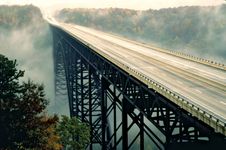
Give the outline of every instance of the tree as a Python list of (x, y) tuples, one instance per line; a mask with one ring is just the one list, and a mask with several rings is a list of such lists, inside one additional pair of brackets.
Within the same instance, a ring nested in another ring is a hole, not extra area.
[[(50, 131), (55, 127), (59, 117), (55, 116), (49, 117), (44, 113), (48, 103), (47, 99), (45, 97), (44, 89), (43, 85), (33, 83), (31, 80), (21, 83), (19, 82), (19, 78), (23, 77), (24, 71), (18, 70), (16, 69), (17, 65), (16, 61), (10, 60), (4, 56), (0, 54), (0, 149), (45, 149), (51, 149), (47, 147), (51, 138), (55, 139), (51, 141), (53, 145), (59, 143), (59, 138), (54, 138), (58, 135), (55, 133)], [(60, 145), (56, 148), (50, 148), (54, 150), (60, 149)]]
[(17, 66), (16, 61), (14, 61), (10, 60), (2, 55), (0, 55), (0, 148), (7, 148), (7, 145), (9, 145), (12, 143), (13, 139), (10, 134), (12, 134), (10, 125), (13, 123), (12, 118), (15, 113), (15, 111), (17, 95), (20, 91), (21, 86), (19, 84), (18, 79), (23, 76), (24, 72), (25, 71), (17, 70), (16, 67)]
[[(46, 137), (48, 137), (47, 142), (46, 144), (42, 146), (42, 149), (47, 150), (61, 150), (63, 148), (61, 144), (60, 143), (60, 136), (57, 134), (56, 129), (57, 124), (55, 122), (54, 118), (53, 118), (51, 119), (45, 115), (42, 119), (42, 122), (43, 120), (44, 124), (47, 124), (47, 128), (44, 131)], [(58, 120), (58, 118), (55, 118), (56, 119)]]
[(89, 126), (85, 123), (83, 123), (78, 119), (74, 117), (70, 118), (66, 116), (62, 116), (62, 118), (57, 127), (57, 133), (59, 134), (61, 143), (64, 147), (66, 147), (71, 150), (81, 150), (85, 149), (85, 148), (90, 141), (90, 131)]

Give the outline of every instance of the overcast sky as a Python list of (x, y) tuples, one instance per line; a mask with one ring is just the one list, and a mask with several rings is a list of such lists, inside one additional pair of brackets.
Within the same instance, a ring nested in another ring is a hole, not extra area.
[(76, 7), (101, 8), (112, 7), (127, 8), (140, 10), (149, 9), (157, 9), (173, 7), (184, 6), (201, 6), (208, 6), (219, 5), (225, 3), (225, 0), (0, 0), (0, 4), (6, 4), (10, 5), (17, 4), (33, 4), (37, 6), (44, 7), (50, 7), (56, 9), (60, 9), (66, 7)]

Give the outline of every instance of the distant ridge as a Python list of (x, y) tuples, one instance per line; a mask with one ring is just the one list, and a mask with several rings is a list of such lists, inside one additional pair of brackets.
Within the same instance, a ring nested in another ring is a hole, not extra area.
[(143, 11), (139, 11), (127, 9), (114, 8), (104, 9), (85, 9), (81, 8), (71, 9), (63, 9), (57, 14), (57, 18), (63, 21), (77, 24), (121, 35), (131, 39), (147, 43), (151, 43), (160, 46), (160, 47), (170, 49), (203, 58), (212, 60), (226, 64), (226, 52), (225, 48), (226, 38), (226, 20), (225, 16), (226, 12), (226, 5), (219, 6), (200, 7), (198, 6), (185, 7), (171, 8), (156, 10), (151, 9)]
[(9, 28), (21, 28), (33, 23), (37, 22), (42, 23), (44, 22), (40, 9), (32, 5), (26, 5), (22, 6), (14, 5), (15, 6), (0, 5), (0, 27)]

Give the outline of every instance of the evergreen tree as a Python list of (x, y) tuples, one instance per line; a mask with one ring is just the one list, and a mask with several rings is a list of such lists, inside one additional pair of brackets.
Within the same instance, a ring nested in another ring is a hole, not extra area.
[(55, 128), (56, 124), (58, 120), (58, 116), (49, 117), (44, 113), (48, 103), (47, 99), (45, 97), (44, 89), (43, 85), (36, 84), (29, 80), (27, 82), (19, 83), (19, 78), (23, 77), (25, 71), (17, 70), (17, 65), (16, 61), (10, 60), (4, 56), (0, 54), (0, 149), (8, 149), (12, 150), (17, 149), (50, 149), (50, 144), (55, 145), (55, 147), (51, 146), (53, 150), (62, 149), (59, 143), (59, 139), (56, 133), (50, 131)]

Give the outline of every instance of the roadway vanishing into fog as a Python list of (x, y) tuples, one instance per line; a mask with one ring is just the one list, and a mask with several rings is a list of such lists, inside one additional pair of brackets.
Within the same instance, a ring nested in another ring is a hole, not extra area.
[(211, 115), (221, 120), (221, 122), (226, 123), (226, 70), (220, 69), (187, 59), (182, 58), (175, 55), (168, 54), (164, 52), (156, 50), (152, 48), (147, 45), (142, 44), (119, 37), (115, 35), (108, 34), (103, 32), (80, 26), (58, 22), (56, 25), (72, 35), (77, 38), (83, 39), (87, 44), (92, 46), (101, 51), (109, 56), (113, 59), (118, 61), (124, 64), (130, 68), (139, 72), (159, 83), (174, 92), (180, 97), (184, 98), (190, 103), (195, 105), (202, 110), (206, 111)]

